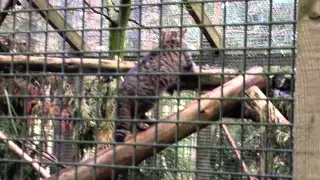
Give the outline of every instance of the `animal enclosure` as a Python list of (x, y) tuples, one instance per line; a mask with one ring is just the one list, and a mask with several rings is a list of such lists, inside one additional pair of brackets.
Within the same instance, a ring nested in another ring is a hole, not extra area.
[(297, 0), (181, 0), (105, 0), (1, 0), (0, 5), (0, 83), (1, 90), (0, 109), (0, 179), (76, 179), (80, 180), (95, 179), (195, 180), (274, 179), (292, 179), (293, 161), (294, 90), (295, 78)]

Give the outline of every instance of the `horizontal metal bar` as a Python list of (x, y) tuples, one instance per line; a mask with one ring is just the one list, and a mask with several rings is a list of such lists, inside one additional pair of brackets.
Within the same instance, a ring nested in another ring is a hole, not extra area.
[[(273, 126), (280, 127), (284, 127), (283, 126), (287, 127), (291, 127), (294, 125), (292, 124), (271, 123), (267, 122), (244, 122), (239, 120), (239, 122), (222, 122), (220, 118), (216, 121), (204, 121), (198, 120), (196, 119), (187, 121), (181, 120), (172, 120), (168, 121), (163, 118), (155, 121), (154, 124), (162, 123), (175, 124), (186, 124), (207, 125), (223, 125), (221, 124), (230, 125), (234, 125), (255, 126), (266, 126), (275, 127)], [(25, 116), (12, 116), (14, 117), (6, 116), (1, 116), (0, 119), (1, 120), (15, 119), (20, 120), (33, 120), (31, 119), (38, 120), (42, 120), (40, 121), (47, 120), (56, 120), (60, 121), (61, 120), (80, 121), (87, 120), (89, 121), (106, 122), (110, 123), (117, 122), (116, 118), (112, 119), (102, 118), (85, 118), (65, 117), (49, 117), (39, 116), (35, 117), (29, 116), (31, 117)], [(126, 122), (132, 122), (136, 123), (141, 122), (151, 122), (143, 119), (133, 119), (129, 120), (121, 119), (121, 121)], [(246, 119), (244, 118), (238, 118), (241, 119)]]
[[(157, 171), (171, 172), (184, 173), (204, 173), (214, 175), (227, 175), (240, 176), (244, 176), (249, 177), (247, 176), (266, 177), (270, 177), (292, 179), (292, 176), (288, 175), (276, 174), (257, 174), (251, 173), (231, 172), (226, 172), (207, 170), (193, 170), (185, 169), (169, 168), (165, 168), (145, 166), (128, 166), (118, 165), (98, 164), (87, 164), (81, 163), (63, 162), (59, 162), (59, 163), (55, 162), (37, 161), (33, 161), (35, 162), (43, 164), (54, 165), (58, 165), (62, 164), (68, 166), (72, 166), (76, 168), (78, 167), (76, 166), (85, 166), (99, 168), (103, 168), (101, 167), (107, 168), (128, 169), (135, 170), (146, 169), (144, 170)], [(28, 163), (27, 161), (16, 159), (18, 160), (6, 159), (2, 159), (0, 162), (11, 162)]]
[(141, 3), (137, 2), (133, 4), (121, 4), (115, 5), (117, 4), (105, 6), (96, 6), (92, 5), (91, 7), (84, 6), (80, 7), (58, 7), (50, 8), (32, 9), (28, 9), (8, 10), (3, 10), (3, 12), (10, 13), (15, 12), (13, 13), (22, 12), (30, 12), (49, 11), (54, 11), (83, 10), (89, 10), (93, 8), (99, 9), (108, 7), (112, 8), (123, 7), (138, 7), (136, 8), (143, 7), (151, 7), (155, 6), (172, 5), (180, 5), (196, 3), (197, 4), (204, 4), (208, 3), (212, 4), (217, 3), (223, 3), (242, 2), (247, 2), (245, 1), (252, 2), (262, 2), (259, 0), (202, 0), (196, 1), (188, 0), (188, 2), (179, 1), (175, 2), (171, 2), (167, 1), (168, 2), (148, 3)]
[(8, 96), (1, 94), (0, 97), (5, 98), (3, 97), (16, 98), (44, 98), (58, 98), (56, 99), (63, 98), (72, 98), (77, 99), (82, 98), (86, 99), (90, 98), (103, 99), (137, 99), (135, 100), (142, 99), (170, 99), (175, 100), (179, 99), (180, 100), (186, 99), (187, 100), (229, 100), (250, 101), (256, 100), (277, 101), (284, 101), (282, 100), (289, 101), (293, 101), (295, 97), (289, 98), (291, 97), (280, 98), (282, 97), (276, 98), (272, 97), (266, 98), (261, 98), (241, 97), (194, 97), (190, 97), (170, 96), (120, 96), (114, 96), (110, 95), (98, 96), (91, 96), (71, 95), (51, 95), (53, 96), (47, 95), (11, 95), (9, 94)]
[[(235, 148), (231, 147), (211, 146), (201, 146), (183, 145), (175, 144), (155, 143), (143, 143), (131, 142), (133, 143), (127, 142), (123, 143), (107, 142), (92, 141), (82, 140), (71, 140), (57, 139), (53, 140), (45, 139), (38, 139), (35, 141), (41, 142), (64, 143), (85, 144), (96, 144), (111, 145), (115, 145), (136, 146), (150, 146), (156, 148), (161, 148), (165, 147), (172, 148), (179, 148), (184, 149), (182, 148), (194, 149), (198, 149), (219, 150), (235, 150), (246, 151), (263, 152), (267, 152), (288, 153), (293, 153), (293, 149), (289, 149), (261, 148), (253, 148), (245, 147), (247, 148), (239, 147)], [(23, 141), (34, 141), (34, 139), (16, 138), (8, 138), (4, 140), (6, 140)]]
[[(213, 73), (207, 72), (170, 72), (164, 73), (166, 72), (138, 72), (134, 74), (133, 74), (126, 72), (112, 72), (88, 73), (67, 73), (61, 72), (63, 73), (56, 73), (58, 72), (48, 74), (34, 73), (23, 73), (9, 74), (5, 73), (0, 75), (3, 77), (20, 77), (18, 76), (25, 77), (23, 76), (37, 77), (42, 76), (40, 77), (53, 76), (65, 76), (70, 77), (75, 76), (73, 77), (100, 76), (123, 76), (127, 75), (132, 76), (157, 76), (162, 75), (183, 76), (195, 76), (199, 77), (208, 75), (227, 76), (232, 75), (236, 76), (243, 75), (255, 75), (259, 76), (260, 75), (264, 76), (277, 75), (282, 75), (284, 74), (293, 76), (296, 74), (295, 71), (291, 72), (283, 71), (285, 72), (264, 72), (260, 73), (234, 72), (235, 73), (227, 72), (211, 72)], [(21, 63), (16, 63), (19, 64)]]
[(89, 28), (84, 28), (74, 29), (70, 30), (70, 29), (50, 30), (35, 30), (29, 31), (19, 30), (19, 32), (13, 31), (2, 31), (0, 34), (14, 34), (35, 33), (43, 33), (62, 32), (66, 32), (83, 31), (81, 32), (90, 31), (100, 31), (121, 30), (141, 30), (156, 29), (161, 30), (159, 29), (174, 28), (178, 28), (205, 27), (217, 27), (222, 26), (220, 27), (240, 26), (248, 26), (263, 25), (267, 26), (274, 25), (295, 25), (296, 21), (278, 21), (276, 22), (264, 22), (248, 23), (250, 22), (244, 23), (234, 23), (226, 24), (228, 23), (222, 24), (213, 24), (207, 25), (201, 24), (185, 25), (181, 26), (175, 25), (152, 26), (136, 27), (121, 27), (103, 28), (101, 27), (97, 29)]
[[(131, 49), (125, 50), (117, 50), (97, 51), (91, 51), (85, 50), (87, 51), (82, 51), (80, 52), (84, 54), (89, 53), (87, 54), (96, 53), (122, 53), (120, 52), (127, 53), (150, 52), (171, 52), (175, 51), (182, 52), (188, 51), (192, 52), (197, 51), (195, 52), (202, 51), (217, 51), (217, 50), (222, 52), (235, 51), (241, 51), (248, 50), (253, 51), (274, 50), (294, 50), (297, 48), (294, 46), (280, 46), (282, 47), (274, 46), (269, 47), (265, 46), (267, 47), (246, 47), (226, 48), (208, 48), (188, 49), (174, 49), (176, 50), (169, 49), (165, 50), (161, 49), (143, 50), (144, 49), (138, 50)], [(47, 56), (50, 57), (56, 57), (58, 53), (59, 54), (63, 54), (65, 53), (72, 54), (77, 52), (67, 51), (61, 51), (47, 52), (43, 52), (39, 51), (41, 52), (0, 52), (0, 55), (31, 55), (33, 56), (46, 54), (50, 55), (51, 54), (56, 56)], [(99, 58), (104, 57), (111, 58), (108, 56), (98, 55), (93, 58)], [(64, 56), (62, 57), (58, 57), (61, 58), (73, 58)], [(78, 57), (81, 58), (86, 58), (86, 56), (82, 57)], [(280, 53), (276, 53), (274, 54), (278, 54)], [(144, 56), (139, 56), (142, 57)]]

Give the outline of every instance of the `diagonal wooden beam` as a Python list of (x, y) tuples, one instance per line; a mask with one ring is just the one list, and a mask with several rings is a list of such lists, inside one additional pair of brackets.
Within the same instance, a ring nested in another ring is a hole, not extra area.
[[(17, 1), (19, 0), (8, 0), (3, 9), (3, 11), (6, 11), (10, 9), (16, 5), (14, 4), (21, 4)], [(1, 9), (0, 12), (0, 27), (8, 14), (8, 12), (1, 12)]]
[(215, 27), (212, 27), (212, 24), (206, 12), (203, 12), (203, 19), (201, 22), (202, 12), (202, 8), (200, 4), (201, 3), (189, 3), (188, 0), (181, 0), (186, 3), (184, 4), (187, 10), (197, 24), (201, 25), (205, 25), (207, 27), (200, 27), (201, 30), (205, 37), (208, 41), (211, 47), (216, 48), (221, 48), (221, 37), (217, 30), (216, 31)]
[(67, 32), (58, 32), (58, 33), (62, 38), (65, 35), (66, 42), (75, 50), (78, 51), (85, 50), (89, 50), (89, 48), (85, 41), (82, 48), (82, 38), (77, 32), (71, 31), (69, 31), (74, 29), (67, 23), (65, 25), (65, 20), (56, 10), (52, 10), (55, 8), (47, 1), (49, 0), (31, 0), (31, 4), (33, 8), (41, 10), (42, 9), (53, 9), (49, 11), (43, 10), (44, 11), (39, 11), (40, 15), (45, 19), (48, 19), (48, 22), (54, 29), (59, 30), (67, 30)]

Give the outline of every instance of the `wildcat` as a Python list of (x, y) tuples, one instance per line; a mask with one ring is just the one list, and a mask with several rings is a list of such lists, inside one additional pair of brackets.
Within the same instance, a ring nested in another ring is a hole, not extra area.
[[(139, 73), (165, 72), (169, 73), (175, 72), (179, 72), (179, 64), (180, 52), (181, 54), (181, 72), (193, 72), (194, 68), (196, 65), (193, 61), (191, 53), (184, 51), (163, 51), (161, 52), (151, 52), (142, 58), (141, 58), (139, 63), (135, 66), (124, 76), (124, 80), (119, 88), (119, 96), (156, 96), (162, 92), (167, 91), (168, 87), (176, 83), (177, 79), (177, 75), (135, 75), (138, 69)], [(119, 119), (116, 121), (115, 134), (115, 142), (124, 142), (125, 137), (132, 132), (132, 122), (135, 116), (135, 108), (137, 108), (137, 119), (149, 120), (147, 123), (143, 122), (136, 123), (138, 130), (146, 130), (152, 123), (152, 121), (145, 113), (152, 109), (157, 100), (155, 99), (135, 99), (123, 98), (117, 100), (116, 115)], [(185, 36), (187, 31), (184, 27), (180, 34), (180, 30), (162, 31), (159, 46), (160, 49), (164, 49), (187, 48), (186, 38)], [(173, 91), (167, 92), (172, 95)], [(138, 82), (138, 89), (137, 86), (137, 80)], [(131, 122), (127, 121), (131, 119)]]

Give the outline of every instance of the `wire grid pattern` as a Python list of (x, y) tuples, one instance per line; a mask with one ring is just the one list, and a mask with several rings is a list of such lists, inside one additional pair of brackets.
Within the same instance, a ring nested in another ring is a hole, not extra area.
[[(224, 40), (224, 48), (229, 50), (223, 51), (223, 56), (213, 58), (212, 51), (208, 50), (199, 55), (200, 50), (205, 47), (209, 47), (207, 42), (197, 26), (185, 8), (180, 12), (180, 1), (162, 0), (135, 0), (132, 4), (144, 4), (141, 8), (133, 6), (131, 18), (149, 29), (145, 29), (130, 21), (126, 33), (126, 56), (130, 56), (133, 61), (140, 50), (149, 50), (157, 46), (159, 35), (158, 27), (171, 26), (194, 26), (188, 28), (188, 43), (193, 52), (196, 63), (222, 66), (222, 68), (233, 67), (241, 69), (256, 65), (287, 65), (294, 66), (295, 28), (296, 4), (295, 0), (227, 1), (218, 2), (205, 1), (204, 6), (205, 11)], [(140, 175), (142, 179), (246, 179), (249, 175), (242, 172), (241, 163), (236, 157), (233, 150), (229, 144), (219, 125), (210, 125), (203, 130), (193, 134), (189, 139), (179, 142), (179, 151), (169, 151), (175, 148), (169, 148), (156, 156), (157, 161), (151, 158), (141, 163), (138, 171), (133, 171), (120, 177), (126, 179), (134, 179)], [(31, 53), (35, 55), (58, 56), (65, 56), (70, 55), (61, 53), (72, 49), (34, 9), (28, 12), (19, 12), (8, 15), (0, 29), (0, 36), (11, 37), (13, 33), (15, 40), (26, 43), (27, 51), (18, 54)], [(84, 4), (82, 0), (73, 0), (67, 1), (61, 0), (47, 1), (56, 8), (62, 17), (75, 29), (83, 34), (84, 40), (89, 46), (93, 56), (109, 56), (108, 50), (109, 40), (108, 21), (100, 15), (93, 12), (88, 8), (83, 12)], [(51, 124), (45, 124), (44, 130), (35, 125), (39, 133), (32, 136), (40, 138), (45, 135), (53, 136), (48, 141), (58, 147), (56, 157), (62, 162), (78, 162), (79, 146), (74, 149), (75, 143), (81, 143), (80, 135), (74, 131), (64, 136), (49, 133)], [(243, 154), (242, 160), (249, 164), (251, 173), (255, 174), (259, 164), (257, 152), (252, 145), (260, 135), (252, 126), (230, 125), (230, 130), (233, 134)], [(285, 171), (272, 172), (266, 175), (256, 175), (260, 176), (281, 177), (290, 179), (292, 162), (289, 157), (288, 164), (284, 167), (279, 164), (279, 168), (289, 168)], [(174, 114), (179, 107), (171, 100), (161, 107), (161, 118)], [(7, 175), (11, 165), (6, 164), (19, 161), (8, 158), (8, 148), (6, 152), (1, 151), (6, 156), (1, 173), (1, 179), (10, 179)], [(99, 8), (107, 2), (90, 0), (91, 6), (106, 13), (104, 8)], [(21, 1), (21, 5), (14, 7), (16, 11), (30, 9), (30, 5), (25, 1)], [(66, 73), (62, 85), (75, 84), (74, 79)], [(59, 142), (67, 139), (71, 140), (70, 147), (65, 144), (59, 151)], [(71, 88), (74, 95), (82, 96), (81, 87)], [(89, 148), (83, 158), (96, 155)], [(42, 91), (47, 91), (52, 84), (44, 83)], [(278, 154), (291, 153), (292, 146)], [(73, 118), (85, 119), (76, 111)], [(23, 168), (19, 167), (21, 178), (25, 173)], [(74, 150), (69, 153), (63, 153), (62, 149)], [(180, 108), (187, 103), (179, 100)], [(5, 1), (0, 1), (0, 8), (4, 7)], [(98, 108), (92, 107), (91, 111), (99, 111)], [(47, 166), (53, 173), (57, 170)], [(75, 108), (81, 109), (79, 102)], [(96, 121), (93, 114), (91, 121)], [(141, 32), (133, 28), (141, 28)], [(9, 89), (8, 94), (14, 94)], [(89, 139), (93, 144), (95, 139)], [(130, 52), (135, 49), (138, 53)], [(99, 107), (99, 102), (94, 105)], [(91, 112), (98, 114), (103, 112)], [(281, 162), (275, 160), (275, 164)], [(91, 30), (80, 32), (85, 29)], [(160, 8), (161, 3), (165, 4)], [(272, 19), (269, 13), (272, 12)], [(63, 96), (69, 93), (64, 92)], [(251, 120), (244, 120), (245, 123)], [(25, 106), (23, 111), (27, 111)], [(45, 119), (39, 123), (44, 123)], [(231, 118), (231, 122), (236, 123)], [(237, 133), (242, 135), (237, 137)], [(258, 152), (268, 152), (268, 147), (266, 151)], [(155, 168), (150, 170), (150, 166)], [(200, 173), (201, 169), (205, 173)]]
[[(246, 39), (248, 48), (264, 47), (268, 47), (268, 38), (271, 34), (271, 45), (278, 48), (271, 51), (273, 53), (291, 53), (291, 49), (287, 47), (292, 46), (292, 41), (295, 37), (293, 32), (294, 0), (276, 0), (272, 1), (272, 9), (270, 10), (270, 4), (269, 0), (248, 1), (247, 13), (245, 10), (245, 1), (237, 1), (215, 2), (205, 1), (204, 8), (209, 18), (212, 19), (212, 24), (218, 25), (216, 28), (222, 37), (223, 35), (221, 24), (231, 24), (226, 27), (225, 32), (225, 48), (239, 48), (244, 47), (245, 31), (247, 35)], [(59, 12), (74, 29), (91, 29), (84, 32), (85, 42), (88, 42), (92, 51), (103, 50), (108, 50), (108, 30), (105, 30), (101, 33), (95, 30), (108, 27), (108, 21), (97, 14), (89, 10), (82, 12), (83, 4), (81, 0), (71, 0), (66, 3), (62, 0), (58, 1), (49, 0), (50, 4), (57, 8), (63, 8), (66, 4), (69, 9), (65, 11), (61, 10)], [(181, 18), (180, 7), (172, 3), (180, 1), (166, 0), (167, 1), (154, 0), (143, 0), (141, 4), (147, 4), (141, 7), (142, 15), (140, 19), (142, 25), (149, 27), (159, 26), (160, 20), (160, 9), (158, 4), (162, 2), (162, 26), (181, 26)], [(1, 29), (2, 32), (17, 32), (17, 37), (20, 41), (28, 42), (26, 33), (18, 33), (30, 30), (31, 33), (38, 31), (46, 31), (45, 20), (36, 12), (31, 12), (31, 19), (34, 23), (29, 24), (28, 12), (21, 13), (17, 16), (14, 29), (11, 15), (5, 20), (4, 25)], [(159, 31), (146, 29), (141, 31), (141, 39), (137, 38), (139, 33), (137, 29), (129, 29), (126, 33), (127, 38), (126, 45), (126, 50), (139, 49), (138, 45), (140, 41), (141, 49), (150, 49), (149, 45), (152, 41), (151, 48), (155, 47), (159, 38)], [(200, 30), (196, 27), (190, 27), (188, 30), (188, 42), (191, 49), (198, 49), (200, 46)], [(63, 45), (61, 37), (56, 37), (55, 32), (48, 33), (48, 43), (53, 46), (48, 47), (47, 51), (51, 52), (62, 51)], [(35, 33), (31, 38), (36, 45), (35, 52), (39, 52), (44, 51), (44, 33)], [(186, 10), (187, 9), (183, 9), (182, 20), (183, 26), (196, 26), (196, 24)], [(132, 11), (132, 19), (139, 21), (140, 8), (134, 8)], [(271, 10), (273, 20), (272, 31), (269, 31), (268, 23), (270, 15)], [(101, 6), (101, 1), (92, 1), (91, 5), (97, 8)], [(128, 27), (137, 27), (139, 26), (129, 21)], [(247, 31), (244, 30), (245, 17), (247, 15)], [(242, 51), (226, 51), (231, 54), (240, 53), (241, 56)], [(23, 4), (23, 7), (19, 6), (18, 9), (23, 8), (28, 8), (29, 4)], [(261, 53), (261, 51), (249, 51), (246, 53)], [(223, 17), (224, 9), (226, 15), (225, 22), (223, 22)], [(100, 36), (105, 40), (100, 44), (99, 40)], [(206, 44), (206, 40), (203, 36), (202, 44)], [(49, 25), (48, 30), (54, 31)], [(140, 4), (137, 0), (132, 3)], [(6, 1), (2, 1), (3, 7)], [(86, 23), (82, 24), (84, 18)]]

